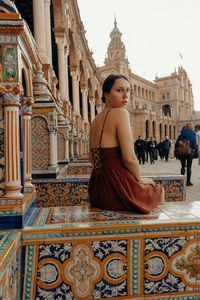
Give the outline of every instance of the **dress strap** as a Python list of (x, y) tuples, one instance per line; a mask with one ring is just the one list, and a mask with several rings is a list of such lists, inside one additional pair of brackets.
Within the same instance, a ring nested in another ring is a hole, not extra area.
[(104, 120), (101, 132), (99, 143), (99, 148), (101, 148), (101, 144), (103, 133), (104, 128), (106, 119), (107, 119), (108, 114), (111, 110), (112, 109), (108, 110), (104, 119)]

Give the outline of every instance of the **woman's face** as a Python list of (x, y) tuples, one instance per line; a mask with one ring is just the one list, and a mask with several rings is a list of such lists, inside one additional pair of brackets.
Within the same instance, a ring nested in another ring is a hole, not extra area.
[(113, 108), (124, 107), (126, 107), (127, 104), (129, 99), (130, 93), (130, 85), (128, 81), (122, 78), (118, 79), (116, 79), (109, 93), (105, 93), (106, 103), (109, 106)]

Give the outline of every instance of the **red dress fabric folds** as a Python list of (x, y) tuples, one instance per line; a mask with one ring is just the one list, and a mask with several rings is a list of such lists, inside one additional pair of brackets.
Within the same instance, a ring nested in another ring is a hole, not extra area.
[[(89, 196), (92, 207), (97, 207), (102, 209), (124, 211), (130, 211), (144, 213), (146, 214), (152, 211), (157, 205), (160, 200), (162, 191), (161, 185), (155, 183), (145, 184), (139, 183), (126, 167), (123, 165), (120, 147), (104, 148), (98, 148), (99, 152), (99, 158), (98, 167), (93, 169), (89, 183)], [(92, 148), (92, 153), (95, 151)]]

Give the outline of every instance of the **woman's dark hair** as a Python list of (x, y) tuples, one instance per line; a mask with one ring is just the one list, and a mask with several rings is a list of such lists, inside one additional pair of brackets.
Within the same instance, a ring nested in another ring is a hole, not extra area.
[(121, 74), (110, 74), (104, 81), (102, 88), (102, 102), (105, 103), (106, 101), (105, 97), (105, 93), (109, 93), (111, 89), (114, 84), (115, 80), (120, 79), (124, 79), (129, 82), (128, 78), (125, 76)]

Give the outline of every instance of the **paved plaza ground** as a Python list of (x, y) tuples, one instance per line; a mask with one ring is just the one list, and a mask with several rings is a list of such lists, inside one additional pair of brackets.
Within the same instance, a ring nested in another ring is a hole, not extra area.
[[(142, 175), (180, 175), (181, 166), (179, 160), (173, 159), (169, 160), (168, 162), (162, 161), (160, 159), (156, 161), (155, 160), (155, 164), (145, 163), (145, 165), (142, 164), (138, 166), (140, 166), (140, 170)], [(190, 187), (186, 187), (186, 201), (195, 201), (200, 200), (200, 166), (198, 165), (198, 161), (197, 159), (193, 159), (192, 168), (192, 172), (191, 181), (194, 185)]]

